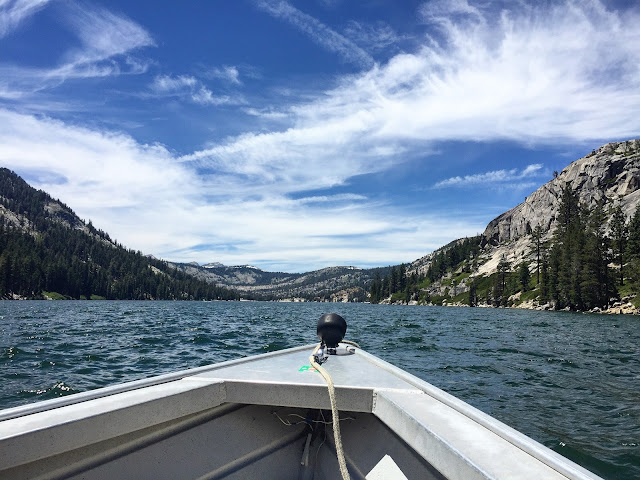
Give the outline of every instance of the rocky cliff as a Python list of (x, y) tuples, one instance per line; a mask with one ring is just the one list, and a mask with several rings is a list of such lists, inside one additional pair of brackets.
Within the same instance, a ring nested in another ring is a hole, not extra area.
[(616, 143), (608, 143), (584, 157), (573, 162), (555, 177), (529, 196), (525, 201), (491, 221), (485, 229), (484, 236), (488, 242), (494, 245), (507, 241), (516, 239), (530, 232), (537, 226), (541, 226), (544, 232), (552, 232), (555, 226), (559, 203), (564, 187), (568, 185), (579, 194), (582, 203), (592, 207), (601, 201), (606, 206), (620, 205), (627, 216), (631, 216), (640, 200), (640, 139)]
[[(631, 217), (640, 203), (640, 140), (608, 143), (584, 157), (573, 162), (533, 193), (522, 203), (497, 217), (488, 224), (482, 236), (481, 247), (474, 259), (467, 259), (452, 271), (423, 289), (432, 297), (451, 295), (452, 286), (456, 281), (454, 293), (459, 294), (469, 290), (471, 280), (487, 277), (497, 271), (498, 264), (504, 259), (512, 266), (518, 265), (523, 261), (530, 261), (530, 272), (534, 274), (535, 262), (535, 251), (530, 233), (539, 225), (542, 229), (544, 239), (549, 239), (555, 230), (563, 189), (568, 186), (577, 192), (582, 204), (592, 209), (601, 202), (609, 214), (612, 207), (620, 206), (627, 217)], [(407, 270), (409, 274), (413, 273), (422, 274), (426, 273), (438, 253), (444, 253), (465, 239), (459, 239), (411, 263)]]

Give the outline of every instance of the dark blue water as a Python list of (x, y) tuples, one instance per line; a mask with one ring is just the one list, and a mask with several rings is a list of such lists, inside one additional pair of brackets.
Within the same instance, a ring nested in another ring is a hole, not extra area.
[(314, 342), (316, 322), (321, 314), (334, 311), (346, 317), (349, 326), (347, 336), (365, 349), (472, 404), (607, 479), (640, 479), (640, 320), (636, 317), (608, 316), (512, 310), (390, 306), (351, 304), (289, 304), (250, 302), (5, 302), (0, 302), (0, 409), (173, 371)]

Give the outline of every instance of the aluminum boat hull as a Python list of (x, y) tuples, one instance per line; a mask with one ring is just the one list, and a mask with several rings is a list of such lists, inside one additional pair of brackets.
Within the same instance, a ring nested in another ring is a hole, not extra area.
[[(331, 426), (329, 398), (324, 380), (308, 363), (314, 346), (303, 346), (95, 390), (0, 412), (0, 478), (144, 479), (217, 478), (335, 479), (340, 477)], [(333, 356), (323, 365), (335, 381), (342, 437), (349, 472), (352, 478), (459, 479), (597, 479), (597, 476), (524, 435), (424, 381), (358, 348), (353, 354)]]

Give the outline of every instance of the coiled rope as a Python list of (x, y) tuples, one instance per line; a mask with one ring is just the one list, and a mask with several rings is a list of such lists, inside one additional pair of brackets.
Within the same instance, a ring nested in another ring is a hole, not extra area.
[[(339, 467), (343, 480), (350, 480), (350, 476), (347, 467), (343, 449), (339, 423), (339, 416), (335, 394), (335, 387), (332, 379), (330, 375), (316, 360), (315, 355), (323, 344), (319, 344), (314, 350), (310, 357), (310, 363), (323, 377), (327, 384), (331, 406), (333, 425), (334, 440)], [(348, 341), (342, 341), (341, 343), (349, 344), (358, 347), (356, 343)]]

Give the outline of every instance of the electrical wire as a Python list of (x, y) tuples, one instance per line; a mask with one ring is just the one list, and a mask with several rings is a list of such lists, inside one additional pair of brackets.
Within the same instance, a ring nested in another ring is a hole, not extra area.
[[(323, 421), (319, 420), (313, 420), (298, 414), (290, 413), (292, 414), (287, 414), (287, 416), (292, 416), (300, 418), (305, 420), (308, 422), (318, 423), (325, 424), (325, 425), (332, 424), (332, 422)], [(354, 420), (356, 419), (352, 417), (343, 417), (345, 418), (340, 418), (339, 421)], [(295, 422), (298, 423), (302, 423), (300, 422)]]

